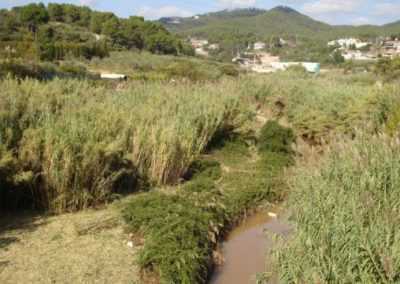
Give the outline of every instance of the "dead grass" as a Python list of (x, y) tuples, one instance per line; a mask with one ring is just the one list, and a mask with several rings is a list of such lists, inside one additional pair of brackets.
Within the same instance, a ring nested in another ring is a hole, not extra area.
[(123, 230), (122, 226), (115, 217), (117, 206), (113, 205), (108, 208), (96, 211), (89, 211), (52, 217), (39, 216), (35, 217), (21, 216), (4, 226), (4, 220), (0, 220), (3, 225), (0, 229), (0, 283), (133, 283), (138, 283), (137, 278), (139, 274), (137, 268), (133, 262), (137, 249), (128, 247), (129, 236)]

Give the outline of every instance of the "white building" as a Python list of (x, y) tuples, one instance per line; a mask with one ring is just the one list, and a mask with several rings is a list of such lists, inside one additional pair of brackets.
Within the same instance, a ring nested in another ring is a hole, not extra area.
[(349, 48), (353, 46), (358, 49), (359, 49), (367, 46), (371, 44), (367, 42), (362, 42), (361, 40), (354, 38), (342, 38), (344, 39), (340, 39), (328, 42), (328, 46), (339, 46), (343, 48)]
[(350, 60), (372, 60), (374, 59), (366, 54), (365, 54), (358, 50), (354, 51), (347, 51), (347, 52), (342, 54), (345, 60), (349, 61)]

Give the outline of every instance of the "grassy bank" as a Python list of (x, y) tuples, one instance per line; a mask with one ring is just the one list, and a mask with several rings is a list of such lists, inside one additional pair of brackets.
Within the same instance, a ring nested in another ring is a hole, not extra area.
[(320, 143), (329, 139), (330, 135), (336, 133), (354, 134), (354, 128), (367, 128), (376, 132), (385, 121), (388, 112), (399, 92), (399, 87), (395, 84), (380, 84), (372, 74), (346, 75), (339, 73), (330, 73), (315, 77), (307, 74), (295, 72), (285, 72), (272, 75), (267, 78), (257, 77), (251, 79), (248, 83), (259, 91), (255, 93), (255, 100), (261, 106), (267, 105), (275, 114), (285, 117), (293, 126), (298, 134), (311, 143)]
[(174, 80), (207, 81), (214, 81), (220, 79), (225, 76), (236, 77), (239, 75), (239, 70), (235, 65), (219, 63), (211, 60), (201, 59), (193, 57), (161, 56), (156, 55), (146, 52), (112, 52), (109, 58), (99, 59), (92, 60), (88, 65), (89, 69), (99, 72), (109, 72), (111, 71), (126, 74), (131, 78), (137, 80), (144, 80), (148, 81), (161, 80)]
[(213, 251), (216, 247), (218, 241), (224, 236), (225, 232), (249, 210), (253, 210), (261, 202), (278, 200), (283, 190), (280, 179), (280, 175), (283, 169), (291, 163), (291, 145), (294, 140), (293, 133), (288, 129), (281, 127), (277, 122), (269, 122), (262, 129), (258, 141), (258, 151), (254, 152), (241, 140), (226, 141), (221, 149), (213, 151), (208, 155), (206, 160), (196, 162), (189, 171), (191, 179), (174, 191), (145, 193), (129, 203), (123, 212), (123, 216), (131, 231), (144, 237), (145, 241), (144, 246), (139, 254), (138, 263), (142, 270), (145, 279), (153, 278), (162, 283), (205, 283), (213, 265)]
[(400, 208), (400, 163), (399, 159), (400, 145), (397, 138), (391, 138), (385, 135), (373, 136), (360, 134), (355, 141), (337, 139), (321, 160), (317, 162), (311, 155), (303, 160), (296, 168), (290, 181), (292, 192), (289, 199), (288, 207), (293, 209), (293, 221), (298, 225), (293, 239), (276, 254), (279, 265), (278, 269), (282, 283), (396, 283), (400, 281), (400, 236), (397, 228), (400, 224), (399, 214)]

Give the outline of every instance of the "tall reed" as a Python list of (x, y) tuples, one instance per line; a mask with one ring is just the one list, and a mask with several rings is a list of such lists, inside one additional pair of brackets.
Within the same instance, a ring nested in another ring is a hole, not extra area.
[(0, 87), (3, 91), (0, 95), (0, 143), (2, 147), (13, 153), (13, 157), (21, 172), (31, 174), (32, 178), (29, 182), (29, 188), (33, 189), (33, 197), (39, 206), (59, 212), (84, 208), (106, 200), (114, 193), (137, 190), (140, 186), (139, 176), (148, 178), (150, 182), (158, 184), (175, 183), (185, 172), (191, 163), (203, 150), (218, 130), (239, 126), (243, 112), (239, 104), (239, 94), (231, 81), (217, 84), (188, 84), (139, 83), (130, 85), (121, 91), (94, 85), (90, 82), (70, 80), (56, 80), (45, 83), (27, 80), (20, 83), (13, 80), (0, 81)]
[(400, 233), (398, 229), (400, 222), (400, 141), (396, 138), (391, 138), (385, 135), (373, 136), (358, 133), (358, 138), (354, 141), (340, 139), (334, 142), (320, 163), (308, 158), (297, 166), (290, 181), (292, 192), (289, 202), (289, 208), (293, 208), (293, 220), (297, 228), (291, 241), (277, 253), (280, 275), (282, 283), (396, 283), (400, 281)]

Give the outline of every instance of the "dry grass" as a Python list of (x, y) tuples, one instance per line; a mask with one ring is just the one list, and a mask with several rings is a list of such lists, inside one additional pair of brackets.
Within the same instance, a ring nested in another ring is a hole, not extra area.
[[(117, 222), (111, 225), (108, 221), (113, 220), (117, 211), (114, 205), (106, 209), (97, 211), (89, 211), (73, 214), (69, 214), (53, 217), (33, 217), (27, 216), (10, 218), (6, 216), (2, 217), (0, 223), (4, 225), (0, 229), (0, 282), (5, 284), (10, 283), (137, 283), (138, 270), (133, 261), (137, 251), (137, 247), (131, 248), (127, 246), (129, 236), (123, 232), (122, 226)], [(93, 228), (93, 224), (97, 229), (82, 232), (82, 228)]]

